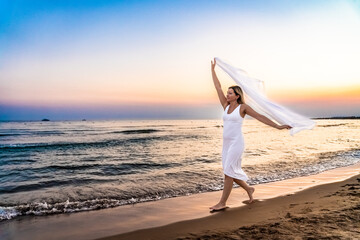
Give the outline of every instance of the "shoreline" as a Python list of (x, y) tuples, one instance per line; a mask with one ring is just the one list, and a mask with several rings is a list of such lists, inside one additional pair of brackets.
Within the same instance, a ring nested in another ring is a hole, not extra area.
[[(190, 227), (201, 222), (227, 214), (235, 213), (243, 209), (251, 208), (253, 212), (260, 205), (265, 204), (270, 201), (275, 202), (287, 195), (292, 196), (302, 192), (307, 189), (330, 183), (335, 185), (360, 173), (360, 164), (350, 166), (326, 171), (319, 174), (256, 185), (255, 199), (261, 200), (253, 204), (246, 205), (242, 202), (248, 199), (244, 190), (238, 188), (234, 188), (231, 194), (227, 205), (230, 207), (224, 211), (210, 213), (208, 207), (217, 202), (221, 195), (221, 191), (209, 192), (148, 202), (122, 206), (95, 211), (56, 215), (42, 216), (26, 216), (18, 219), (14, 219), (0, 223), (1, 232), (0, 237), (12, 239), (62, 239), (66, 238), (81, 239), (95, 239), (100, 238), (111, 239), (137, 239), (131, 237), (139, 234), (146, 239), (161, 239), (157, 234), (169, 233), (161, 229), (174, 225), (183, 234), (190, 233), (182, 225), (190, 221)], [(203, 229), (199, 228), (196, 230), (211, 230), (210, 226), (206, 225), (209, 229)], [(168, 235), (163, 239), (171, 239), (172, 237)], [(173, 229), (170, 233), (177, 233)], [(227, 222), (226, 218), (220, 221)], [(258, 224), (258, 220), (254, 222)]]
[(257, 202), (251, 205), (239, 207), (219, 212), (212, 216), (175, 223), (160, 227), (140, 230), (132, 232), (98, 239), (98, 240), (145, 239), (155, 239), (159, 240), (172, 239), (184, 240), (195, 239), (286, 239), (360, 239), (360, 173), (344, 181), (325, 184), (312, 187), (296, 193), (269, 199), (262, 202)]

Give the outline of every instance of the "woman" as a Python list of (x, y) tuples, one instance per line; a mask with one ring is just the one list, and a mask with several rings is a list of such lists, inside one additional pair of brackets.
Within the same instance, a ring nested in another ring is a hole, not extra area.
[(219, 203), (209, 208), (213, 210), (220, 210), (226, 208), (226, 202), (230, 194), (234, 182), (243, 188), (247, 193), (249, 197), (249, 203), (253, 202), (253, 195), (255, 188), (249, 186), (246, 182), (249, 179), (241, 167), (242, 154), (244, 150), (244, 140), (241, 129), (244, 118), (246, 114), (258, 120), (263, 123), (280, 130), (283, 129), (290, 129), (290, 125), (279, 125), (272, 121), (268, 118), (254, 111), (249, 105), (245, 104), (243, 92), (239, 86), (232, 86), (228, 88), (226, 98), (221, 88), (221, 85), (215, 73), (216, 60), (211, 61), (212, 76), (213, 80), (221, 104), (224, 109), (223, 116), (224, 125), (223, 126), (223, 138), (222, 161), (222, 165), (225, 177), (224, 182), (224, 186), (222, 196)]

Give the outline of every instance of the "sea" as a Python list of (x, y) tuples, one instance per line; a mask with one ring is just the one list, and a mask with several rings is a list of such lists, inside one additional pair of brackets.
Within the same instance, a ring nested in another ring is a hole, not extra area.
[[(0, 122), (0, 220), (5, 221), (30, 215), (43, 215), (73, 213), (83, 211), (90, 211), (149, 201), (157, 201), (162, 199), (220, 190), (223, 188), (223, 175), (221, 161), (223, 123), (221, 119), (210, 120), (136, 120), (92, 121), (54, 121)], [(349, 120), (344, 119), (316, 120), (316, 127), (312, 130), (305, 130), (290, 137), (289, 130), (277, 130), (252, 119), (245, 119), (242, 130), (245, 141), (245, 150), (242, 160), (242, 167), (249, 177), (249, 184), (254, 185), (314, 174), (331, 169), (352, 165), (360, 162), (360, 120), (355, 119)]]

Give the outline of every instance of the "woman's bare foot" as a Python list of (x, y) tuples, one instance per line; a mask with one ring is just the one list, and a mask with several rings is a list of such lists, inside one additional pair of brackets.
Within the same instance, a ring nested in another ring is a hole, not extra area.
[(226, 204), (222, 203), (219, 203), (211, 207), (208, 207), (213, 210), (219, 210), (227, 208)]
[(247, 203), (252, 203), (254, 199), (253, 198), (253, 194), (255, 190), (255, 188), (253, 187), (249, 187), (249, 190), (247, 191), (249, 198), (249, 202)]

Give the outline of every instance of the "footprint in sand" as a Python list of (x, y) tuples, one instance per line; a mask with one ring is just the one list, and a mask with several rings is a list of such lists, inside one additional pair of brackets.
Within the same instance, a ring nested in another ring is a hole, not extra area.
[(289, 207), (292, 208), (300, 204), (290, 204)]

